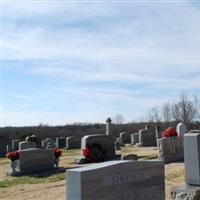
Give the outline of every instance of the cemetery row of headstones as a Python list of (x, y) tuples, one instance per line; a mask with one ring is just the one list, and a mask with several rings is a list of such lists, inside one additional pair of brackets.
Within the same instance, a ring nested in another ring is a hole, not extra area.
[[(53, 148), (57, 146), (63, 148), (68, 140), (75, 142), (71, 147), (66, 145), (67, 148), (80, 148), (77, 144), (81, 143), (81, 149), (85, 149), (90, 148), (90, 158), (95, 162), (110, 160), (106, 162), (87, 167), (69, 170), (67, 172), (67, 200), (90, 200), (94, 199), (101, 200), (103, 199), (116, 200), (120, 199), (125, 200), (129, 200), (133, 199), (138, 200), (165, 200), (164, 169), (164, 162), (169, 162), (178, 160), (183, 158), (183, 148), (185, 159), (185, 170), (186, 184), (173, 188), (171, 194), (173, 200), (187, 200), (185, 199), (198, 200), (200, 197), (200, 138), (200, 133), (196, 133), (185, 134), (187, 131), (183, 124), (178, 124), (177, 129), (178, 137), (162, 138), (158, 140), (158, 146), (160, 154), (160, 160), (142, 161), (109, 161), (117, 158), (115, 151), (114, 139), (110, 135), (110, 130), (111, 120), (107, 120), (106, 134), (102, 135), (98, 134), (85, 136), (80, 140), (75, 137), (65, 138), (57, 138), (55, 141), (48, 138), (42, 142), (43, 149), (36, 148), (36, 144), (34, 140), (28, 139), (22, 142), (16, 141), (12, 141), (12, 148), (16, 149), (19, 144), (19, 153), (20, 160), (11, 166), (17, 174), (24, 174), (46, 170), (50, 170), (55, 168), (55, 157)], [(132, 140), (137, 140), (140, 146), (147, 146), (156, 145), (156, 134), (146, 128), (131, 136), (125, 132), (121, 133), (119, 138), (125, 143), (131, 143)]]

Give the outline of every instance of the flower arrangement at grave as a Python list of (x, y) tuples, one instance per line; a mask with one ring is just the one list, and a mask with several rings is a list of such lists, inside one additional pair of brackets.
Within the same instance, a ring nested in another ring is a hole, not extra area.
[(86, 145), (88, 146), (84, 149), (82, 149), (82, 154), (85, 158), (87, 162), (100, 162), (104, 161), (105, 157), (105, 153), (106, 153), (104, 148), (100, 147), (102, 146), (96, 143), (94, 143), (90, 145)]
[(19, 151), (13, 151), (6, 154), (7, 159), (8, 158), (12, 161), (18, 160), (19, 158)]
[(7, 152), (6, 157), (11, 160), (10, 167), (11, 165), (12, 172), (15, 172), (16, 170), (17, 165), (17, 161), (18, 161), (20, 156), (19, 155), (19, 151), (13, 151), (8, 153)]
[(82, 149), (82, 155), (87, 159), (88, 159), (89, 162), (90, 158), (90, 150), (87, 146), (85, 149)]
[(162, 136), (163, 137), (176, 137), (178, 135), (176, 131), (176, 130), (171, 127), (168, 128), (164, 130), (166, 131), (163, 131)]
[(55, 158), (55, 165), (58, 166), (60, 156), (62, 155), (62, 150), (60, 148), (56, 147), (54, 147), (53, 150)]

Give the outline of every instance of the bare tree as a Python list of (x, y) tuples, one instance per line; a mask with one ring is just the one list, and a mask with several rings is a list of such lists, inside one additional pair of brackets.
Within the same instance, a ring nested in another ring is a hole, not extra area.
[(162, 115), (165, 123), (171, 122), (172, 115), (171, 110), (171, 104), (169, 102), (165, 103), (162, 107)]
[(193, 121), (196, 115), (196, 111), (194, 103), (190, 100), (189, 101), (187, 93), (183, 92), (182, 92), (180, 96), (180, 99), (178, 103), (173, 104), (172, 108), (172, 112), (173, 118), (177, 121), (181, 121), (185, 123), (186, 124)]
[(200, 98), (196, 95), (194, 95), (194, 103), (196, 111), (196, 116), (199, 121), (200, 119)]
[(124, 116), (123, 118), (122, 114), (118, 113), (113, 117), (113, 122), (116, 124), (123, 124), (124, 122)]
[(159, 108), (158, 107), (154, 107), (148, 112), (147, 117), (147, 121), (150, 122), (160, 122), (161, 118)]

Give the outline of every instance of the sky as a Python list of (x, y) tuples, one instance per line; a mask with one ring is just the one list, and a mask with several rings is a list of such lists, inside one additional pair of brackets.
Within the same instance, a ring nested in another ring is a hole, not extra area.
[(39, 2), (35, 0), (11, 1), (7, 0), (1, 3), (1, 78), (1, 96), (2, 118), (1, 126), (23, 126), (43, 124), (56, 125), (61, 125), (78, 122), (104, 123), (108, 116), (114, 116), (119, 113), (123, 115), (126, 122), (141, 119), (152, 107), (159, 106), (168, 101), (176, 101), (182, 89), (190, 94), (200, 95), (200, 4), (194, 1), (66, 1), (55, 1), (51, 0)]

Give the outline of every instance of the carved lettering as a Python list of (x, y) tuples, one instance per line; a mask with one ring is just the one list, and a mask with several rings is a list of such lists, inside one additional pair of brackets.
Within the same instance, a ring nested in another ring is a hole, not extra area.
[(104, 178), (102, 183), (104, 187), (109, 186), (113, 186), (127, 184), (133, 182), (141, 181), (143, 180), (150, 179), (150, 176), (148, 172), (146, 171), (137, 171), (135, 172), (128, 173), (126, 174), (122, 174), (110, 176), (108, 176)]

